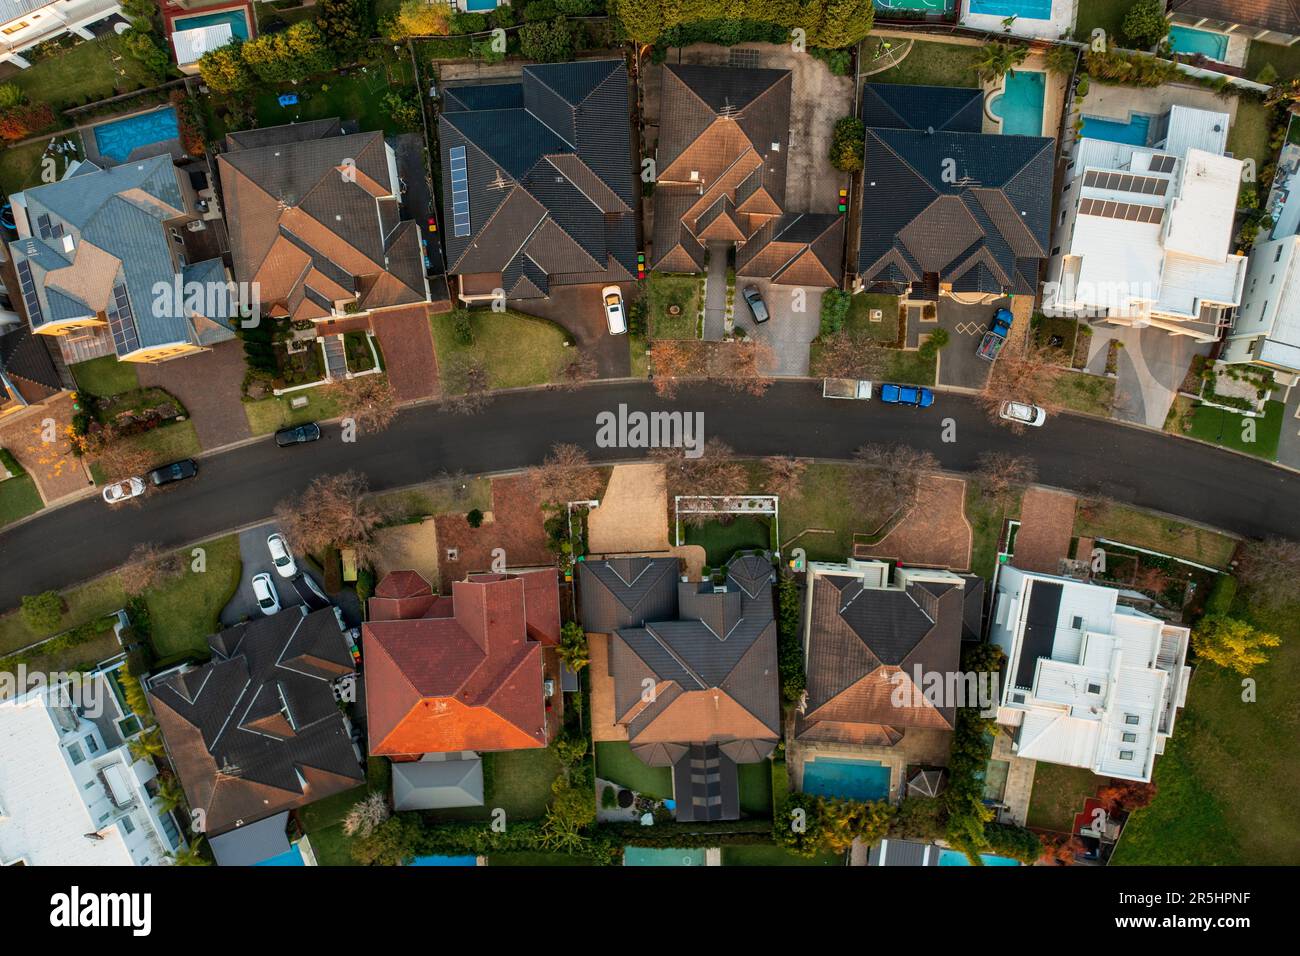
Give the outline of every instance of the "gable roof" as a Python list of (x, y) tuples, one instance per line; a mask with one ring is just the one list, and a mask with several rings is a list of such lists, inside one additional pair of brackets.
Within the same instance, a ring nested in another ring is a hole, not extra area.
[(356, 786), (364, 777), (332, 690), (332, 682), (353, 672), (352, 659), (333, 608), (302, 615), (291, 610), (228, 628), (210, 637), (211, 662), (187, 672), (164, 677), (150, 688), (151, 702), (190, 805), (205, 812), (206, 833), (219, 834)]
[(16, 400), (26, 404), (40, 401), (62, 390), (63, 386), (53, 360), (43, 341), (35, 336), (27, 324), (0, 329), (0, 401), (9, 393)]
[(844, 234), (844, 216), (836, 214), (801, 213), (785, 215), (767, 222), (736, 251), (736, 270), (738, 275), (766, 278), (777, 284), (838, 287), (843, 275), (842, 261)]
[(596, 633), (610, 633), (622, 627), (636, 627), (652, 620), (666, 620), (677, 616), (677, 574), (679, 563), (677, 558), (626, 557), (582, 562), (579, 566), (579, 581), (582, 621), (586, 631)]
[[(525, 66), (519, 82), (448, 87), (446, 94), (447, 107), (439, 116), (439, 136), (443, 159), (444, 221), (453, 225), (445, 236), (451, 272), (462, 275), (499, 274), (509, 298), (545, 297), (554, 281), (620, 281), (630, 278), (636, 266), (635, 190), (633, 185), (627, 70), (620, 59)], [(458, 200), (453, 198), (451, 150), (464, 151), (465, 184)], [(468, 218), (468, 234), (456, 235), (455, 202)]]
[(522, 574), (483, 574), (454, 583), (451, 599), (437, 598), (414, 571), (386, 577), (371, 603), (371, 620), (363, 625), (368, 730), (371, 754), (394, 756), (476, 750), (510, 750), (546, 746), (547, 738), (543, 688), (542, 641), (558, 642), (559, 622), (557, 573), (552, 569)]
[(1190, 16), (1211, 18), (1226, 23), (1266, 29), (1293, 36), (1300, 35), (1300, 3), (1295, 0), (1171, 0), (1170, 12)]
[(1052, 167), (1054, 143), (1051, 138), (996, 135), (970, 132), (966, 109), (955, 94), (928, 87), (879, 90), (867, 83), (862, 115), (893, 126), (869, 126), (866, 132), (864, 190), (858, 269), (864, 282), (916, 282), (929, 273), (960, 291), (1034, 293), (1040, 263), (1050, 246)]

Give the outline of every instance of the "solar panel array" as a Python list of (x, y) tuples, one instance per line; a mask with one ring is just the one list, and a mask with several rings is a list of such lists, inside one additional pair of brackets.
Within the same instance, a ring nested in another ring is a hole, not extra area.
[(117, 283), (112, 290), (112, 301), (107, 312), (116, 351), (118, 355), (124, 355), (136, 350), (140, 346), (132, 309), (124, 283)]
[(1081, 201), (1080, 214), (1137, 222), (1158, 224), (1162, 222), (1164, 207), (1138, 205), (1134, 204), (1086, 198)]
[(1084, 179), (1084, 186), (1089, 187), (1150, 195), (1163, 195), (1167, 193), (1169, 183), (1166, 179), (1122, 173), (1096, 170), (1087, 170)]
[(1177, 158), (1171, 155), (1164, 154), (1160, 154), (1153, 157), (1149, 167), (1152, 172), (1167, 173), (1173, 171), (1177, 162)]
[(39, 238), (48, 239), (59, 238), (63, 236), (64, 232), (64, 228), (62, 223), (54, 223), (49, 215), (43, 213), (37, 217), (36, 222)]
[(25, 260), (20, 260), (15, 264), (20, 281), (22, 295), (30, 323), (34, 326), (42, 324), (44, 320), (42, 307), (36, 292), (34, 280), (31, 273), (30, 264)]
[(450, 148), (450, 169), (452, 189), (453, 218), (454, 234), (457, 238), (471, 235), (467, 175), (466, 149), (462, 145)]

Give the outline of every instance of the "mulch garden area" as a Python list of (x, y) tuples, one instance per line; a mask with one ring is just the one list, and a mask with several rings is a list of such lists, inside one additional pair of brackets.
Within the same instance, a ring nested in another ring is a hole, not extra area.
[[(493, 549), (504, 548), (507, 567), (514, 568), (553, 565), (556, 558), (548, 548), (539, 499), (527, 474), (492, 480), (492, 521), (486, 521), (478, 528), (471, 528), (465, 514), (440, 515), (435, 518), (439, 551), (439, 565), (442, 589), (449, 594), (451, 583), (471, 573), (491, 570)], [(448, 557), (451, 548), (458, 552), (455, 560)]]

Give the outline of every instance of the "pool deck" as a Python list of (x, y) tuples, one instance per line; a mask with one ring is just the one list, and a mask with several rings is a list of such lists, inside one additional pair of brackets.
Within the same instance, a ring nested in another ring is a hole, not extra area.
[(790, 770), (793, 789), (803, 791), (803, 776), (805, 763), (819, 757), (877, 761), (890, 768), (889, 800), (894, 803), (899, 799), (905, 786), (905, 775), (909, 765), (946, 766), (950, 750), (952, 733), (947, 731), (907, 729), (901, 741), (893, 747), (869, 746), (821, 741), (808, 743), (792, 740), (787, 744), (787, 766)]
[[(1045, 76), (1041, 135), (1054, 138), (1058, 133), (1062, 116), (1067, 78), (1047, 70), (1045, 59), (1041, 54), (1031, 54), (1022, 65), (1017, 68), (1017, 72), (1042, 72)], [(1006, 77), (983, 82), (984, 98), (982, 131), (986, 133), (1001, 133), (1002, 120), (991, 111), (991, 103), (997, 97), (1003, 95)]]
[(978, 14), (967, 12), (962, 15), (961, 23), (966, 26), (991, 32), (1026, 38), (1058, 39), (1061, 35), (1071, 31), (1075, 22), (1077, 0), (1052, 0), (1051, 19), (1029, 19), (1022, 16), (1016, 18), (1008, 29), (1003, 26), (1004, 17), (991, 14)]

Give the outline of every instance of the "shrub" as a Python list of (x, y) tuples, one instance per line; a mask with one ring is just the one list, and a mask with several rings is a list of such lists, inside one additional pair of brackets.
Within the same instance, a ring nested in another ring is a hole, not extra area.
[(1135, 0), (1124, 19), (1121, 31), (1130, 46), (1139, 49), (1149, 49), (1158, 45), (1169, 32), (1169, 24), (1165, 17), (1165, 0)]
[(844, 321), (847, 317), (851, 304), (851, 295), (844, 291), (836, 289), (829, 289), (823, 293), (820, 312), (820, 335), (825, 336), (833, 335), (841, 331)]
[(25, 99), (25, 95), (20, 87), (16, 84), (9, 82), (0, 83), (0, 110), (8, 109), (22, 104)]
[(1205, 610), (1206, 615), (1226, 615), (1231, 611), (1238, 589), (1237, 580), (1234, 576), (1227, 574), (1219, 574), (1216, 579), (1206, 601)]
[(816, 58), (824, 62), (833, 76), (846, 76), (850, 74), (852, 67), (852, 55), (849, 49), (829, 49), (821, 47), (814, 47), (808, 51)]
[(799, 633), (802, 601), (797, 583), (793, 577), (785, 576), (779, 583), (777, 589), (778, 615), (778, 665), (783, 697), (789, 703), (797, 702), (806, 687), (806, 677), (803, 658), (803, 649)]
[(382, 96), (381, 103), (384, 109), (392, 117), (396, 124), (407, 130), (415, 131), (421, 128), (422, 121), (420, 104), (408, 90), (390, 90)]
[(471, 318), (468, 312), (461, 310), (456, 312), (453, 318), (453, 334), (456, 341), (459, 345), (469, 346), (473, 345), (475, 340)]
[(520, 51), (524, 57), (541, 62), (556, 62), (570, 59), (573, 51), (573, 34), (566, 20), (557, 17), (555, 20), (531, 22), (520, 28)]
[(862, 169), (865, 143), (865, 126), (862, 120), (854, 116), (845, 116), (835, 123), (829, 156), (831, 164), (837, 169), (846, 172), (854, 172)]
[(152, 33), (133, 27), (122, 34), (122, 48), (126, 54), (137, 61), (154, 79), (163, 79), (170, 70), (170, 59), (167, 50), (162, 47)]
[(302, 80), (314, 74), (326, 72), (335, 66), (334, 56), (319, 28), (312, 21), (302, 21), (279, 33), (261, 35), (244, 43), (240, 48), (245, 62), (265, 82), (286, 82)]
[(401, 40), (411, 36), (447, 35), (450, 30), (449, 18), (450, 14), (447, 7), (424, 0), (404, 0), (393, 18), (386, 21), (381, 28), (385, 37), (391, 40)]
[(471, 528), (479, 528), (483, 522), (484, 516), (482, 511), (476, 508), (467, 513), (466, 520)]
[(49, 104), (42, 103), (31, 105), (19, 106), (0, 111), (0, 138), (10, 142), (20, 140), (53, 126), (56, 120)]
[(367, 0), (318, 0), (316, 7), (317, 13), (316, 22), (326, 44), (340, 62), (351, 62), (363, 52), (371, 33), (371, 16), (372, 4)]
[(23, 620), (31, 630), (40, 635), (48, 635), (57, 632), (66, 609), (65, 601), (59, 592), (51, 590), (40, 594), (23, 596), (21, 603), (21, 612)]
[(232, 43), (204, 53), (199, 61), (199, 74), (205, 84), (214, 92), (224, 94), (242, 93), (251, 90), (257, 80), (243, 56), (241, 40)]

